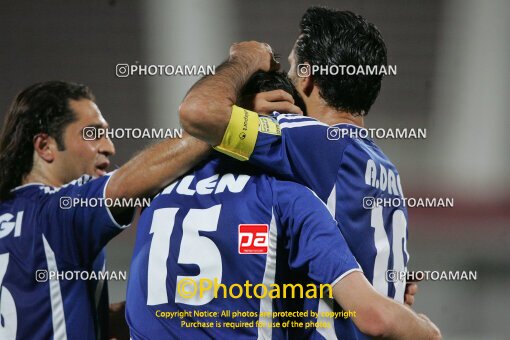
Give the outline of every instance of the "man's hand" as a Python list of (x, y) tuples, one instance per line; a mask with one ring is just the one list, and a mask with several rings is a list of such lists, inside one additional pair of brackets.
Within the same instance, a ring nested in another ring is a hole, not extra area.
[(333, 295), (336, 301), (342, 306), (344, 310), (352, 310), (357, 311), (357, 315), (353, 321), (360, 331), (372, 337), (379, 338), (402, 339), (441, 339), (441, 334), (438, 328), (427, 318), (417, 314), (409, 308), (389, 298), (378, 293), (367, 280), (362, 273), (354, 271), (348, 274), (333, 287)]
[[(113, 173), (106, 187), (105, 194), (106, 198), (116, 199), (117, 198), (135, 198), (150, 197), (156, 194), (163, 188), (184, 174), (196, 165), (210, 153), (210, 147), (205, 143), (185, 133), (181, 139), (167, 139), (151, 146), (142, 151)], [(119, 207), (110, 207), (110, 211), (119, 224), (126, 224), (131, 221), (133, 214), (133, 209), (125, 206)]]
[(271, 48), (268, 44), (254, 41), (248, 41), (246, 42), (235, 43), (231, 46), (229, 60), (231, 62), (240, 62), (249, 67), (253, 67), (257, 70), (266, 71), (264, 72), (278, 70), (280, 65), (275, 59)]
[(180, 105), (179, 112), (182, 127), (193, 136), (200, 139), (213, 146), (219, 145), (222, 141), (231, 117), (232, 109), (240, 96), (243, 87), (257, 71), (270, 71), (279, 69), (279, 64), (274, 58), (271, 48), (267, 44), (254, 41), (235, 43), (230, 48), (229, 60), (217, 67), (214, 75), (204, 77), (193, 86)]
[(409, 306), (410, 307), (414, 304), (415, 298), (414, 296), (417, 294), (418, 288), (417, 284), (415, 283), (407, 283), (406, 287), (404, 300), (405, 304)]
[(268, 115), (275, 111), (284, 113), (288, 113), (303, 114), (302, 110), (297, 106), (295, 105), (293, 97), (290, 94), (283, 90), (275, 90), (271, 91), (263, 92), (257, 94), (253, 97), (249, 99), (250, 103), (244, 103), (240, 105), (243, 107), (247, 107), (254, 108), (251, 110), (259, 113)]

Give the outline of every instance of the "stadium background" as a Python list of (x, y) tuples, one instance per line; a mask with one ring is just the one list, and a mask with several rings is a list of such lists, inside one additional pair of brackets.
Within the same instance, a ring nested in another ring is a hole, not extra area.
[[(381, 93), (366, 121), (368, 127), (410, 127), (427, 129), (427, 140), (379, 140), (378, 144), (399, 168), (406, 197), (454, 197), (455, 208), (410, 209), (408, 249), (411, 255), (410, 270), (477, 270), (479, 279), (474, 282), (422, 282), (415, 306), (418, 311), (428, 314), (440, 327), (446, 339), (506, 339), (510, 333), (509, 311), (510, 261), (508, 250), (510, 243), (509, 145), (510, 67), (510, 3), (503, 0), (483, 1), (290, 1), (237, 1), (231, 0), (201, 1), (75, 1), (66, 4), (56, 1), (35, 2), (25, 1), (2, 2), (0, 13), (0, 105), (2, 120), (9, 103), (19, 90), (37, 81), (56, 79), (86, 83), (95, 92), (100, 109), (112, 127), (178, 127), (177, 108), (180, 100), (196, 78), (190, 77), (135, 76), (119, 79), (115, 74), (115, 64), (123, 63), (190, 65), (197, 64), (217, 64), (227, 56), (228, 47), (232, 42), (252, 39), (268, 42), (282, 57), (283, 68), (289, 68), (286, 58), (298, 33), (298, 21), (309, 5), (322, 4), (359, 13), (378, 26), (387, 42), (389, 63), (398, 65), (398, 75), (384, 79)], [(108, 247), (109, 270), (128, 270), (135, 230), (122, 233)], [(123, 139), (115, 141), (117, 152), (112, 163), (120, 165), (150, 141)], [(109, 287), (112, 301), (124, 300), (125, 282), (112, 282)]]

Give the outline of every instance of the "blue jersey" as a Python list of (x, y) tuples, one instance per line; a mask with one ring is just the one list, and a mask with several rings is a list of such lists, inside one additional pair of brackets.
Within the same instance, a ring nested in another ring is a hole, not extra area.
[[(361, 138), (360, 127), (348, 124), (340, 124), (330, 127), (312, 118), (296, 115), (275, 114), (272, 118), (277, 125), (272, 134), (259, 130), (255, 147), (249, 158), (250, 162), (281, 178), (298, 182), (309, 187), (325, 202), (337, 221), (348, 244), (367, 278), (380, 293), (403, 303), (406, 282), (387, 280), (388, 271), (405, 271), (409, 257), (406, 249), (407, 237), (407, 209), (401, 204), (386, 207), (376, 202), (383, 200), (401, 203), (403, 196), (399, 173), (396, 168), (388, 158), (371, 139)], [(351, 319), (337, 319), (335, 325), (338, 338), (348, 339), (365, 338), (354, 325)], [(327, 311), (331, 309), (330, 304), (321, 301), (318, 305), (319, 310)], [(335, 334), (321, 335), (330, 339)], [(335, 309), (341, 308), (336, 304)]]
[[(334, 284), (349, 272), (360, 269), (348, 248), (335, 221), (324, 204), (307, 188), (292, 182), (284, 182), (256, 172), (228, 158), (212, 158), (163, 190), (143, 212), (139, 220), (135, 247), (128, 281), (126, 315), (133, 339), (156, 339), (205, 338), (226, 339), (285, 338), (285, 329), (268, 327), (274, 321), (272, 313), (300, 308), (290, 305), (295, 299), (272, 299), (269, 294), (256, 296), (245, 284), (267, 286), (307, 281), (316, 284)], [(201, 298), (196, 289), (200, 282), (214, 282), (225, 285), (225, 289), (219, 288), (216, 298), (212, 290), (205, 292)], [(182, 297), (183, 284), (191, 285), (191, 296)], [(237, 298), (224, 292), (232, 287)], [(238, 328), (226, 327), (224, 323), (237, 324)], [(237, 317), (232, 314), (237, 311), (247, 313)], [(240, 286), (244, 287), (240, 295)]]
[(0, 327), (0, 339), (93, 339), (97, 337), (105, 338), (104, 329), (100, 330), (99, 321), (106, 316), (107, 300), (105, 283), (99, 280), (82, 280), (74, 277), (64, 276), (64, 272), (69, 273), (77, 271), (96, 272), (104, 270), (104, 255), (103, 248), (109, 240), (121, 231), (121, 227), (113, 219), (107, 207), (90, 207), (69, 204), (73, 198), (87, 199), (104, 198), (104, 191), (109, 175), (93, 180), (88, 176), (83, 177), (60, 188), (55, 188), (35, 183), (15, 188), (12, 192), (13, 198), (0, 204), (0, 284), (1, 288), (0, 311), (2, 321)]

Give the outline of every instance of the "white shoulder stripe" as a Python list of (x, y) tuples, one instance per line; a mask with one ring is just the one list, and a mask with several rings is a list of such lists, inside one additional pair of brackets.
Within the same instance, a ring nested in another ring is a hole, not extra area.
[(281, 115), (277, 116), (277, 118), (278, 121), (285, 120), (298, 120), (298, 119), (310, 121), (317, 121), (314, 119), (306, 116), (298, 115)]
[(45, 186), (45, 184), (37, 182), (33, 182), (35, 183), (30, 183), (18, 186), (10, 190), (10, 192), (13, 192), (19, 189), (25, 188), (25, 187), (37, 185), (38, 186)]
[[(53, 337), (55, 339), (67, 340), (67, 336), (65, 316), (60, 286), (60, 282), (57, 277), (57, 280), (51, 279), (49, 281), (50, 298), (52, 313)], [(55, 254), (51, 248), (44, 235), (42, 236), (48, 269), (47, 275), (51, 272), (56, 272), (58, 271)]]
[(336, 192), (336, 183), (335, 183), (329, 197), (328, 196), (327, 203), (327, 207), (334, 219), (335, 218), (336, 220), (336, 199), (337, 201)]
[(293, 119), (294, 117), (307, 118), (311, 119), (310, 118), (306, 116), (295, 114), (283, 114), (279, 113), (273, 116), (278, 120), (283, 119)]
[(322, 126), (329, 127), (327, 124), (321, 123), (317, 121), (313, 120), (313, 121), (292, 122), (286, 122), (280, 123), (280, 127), (283, 128), (292, 128), (308, 126)]
[[(304, 187), (309, 191), (315, 196), (330, 213), (333, 218), (335, 219), (335, 211), (336, 210), (332, 210), (329, 205), (331, 200), (333, 196), (336, 201), (336, 184), (332, 192), (329, 197), (328, 200), (327, 204), (321, 199), (319, 197), (316, 193), (316, 192), (311, 189), (307, 187)], [(333, 208), (334, 209), (334, 205)]]
[(334, 304), (333, 299), (327, 298), (325, 299), (320, 299), (319, 301), (317, 323), (323, 325), (328, 324), (330, 327), (322, 328), (316, 327), (317, 332), (323, 337), (328, 340), (337, 340), (336, 332), (334, 326), (333, 322), (333, 318), (323, 316), (332, 314)]
[[(276, 260), (278, 231), (273, 210), (269, 229), (268, 252), (266, 258), (266, 263), (264, 275), (262, 283), (267, 287), (275, 283)], [(266, 296), (260, 300), (260, 311), (259, 315), (272, 315), (272, 297)], [(258, 340), (272, 339), (272, 328), (268, 327), (258, 328)], [(271, 317), (263, 316), (265, 317), (259, 316), (259, 320), (265, 324), (271, 324), (273, 320)]]

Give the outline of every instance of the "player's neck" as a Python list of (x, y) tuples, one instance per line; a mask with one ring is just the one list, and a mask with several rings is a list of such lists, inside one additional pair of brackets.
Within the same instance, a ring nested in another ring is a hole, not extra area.
[(41, 183), (50, 186), (54, 187), (58, 187), (63, 185), (62, 181), (60, 181), (49, 174), (43, 172), (38, 169), (34, 169), (22, 179), (22, 185), (24, 185), (32, 183)]
[(316, 109), (318, 110), (313, 111), (313, 116), (312, 117), (328, 125), (345, 124), (350, 124), (355, 125), (360, 127), (364, 127), (364, 121), (363, 116), (359, 115), (354, 115), (351, 113), (333, 109), (333, 108), (327, 106), (323, 106)]

